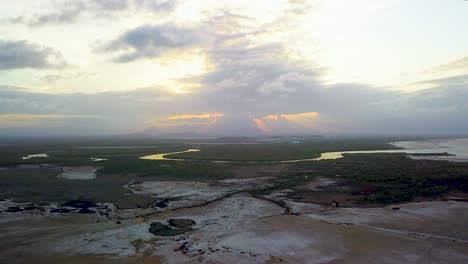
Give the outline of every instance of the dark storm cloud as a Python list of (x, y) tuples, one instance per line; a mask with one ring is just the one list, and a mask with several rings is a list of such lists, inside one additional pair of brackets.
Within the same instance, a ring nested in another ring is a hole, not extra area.
[(58, 2), (53, 2), (52, 7), (53, 11), (42, 13), (38, 13), (26, 16), (18, 16), (10, 19), (10, 23), (16, 23), (25, 24), (29, 26), (41, 26), (49, 24), (65, 24), (72, 23), (84, 16), (88, 15), (99, 18), (104, 18), (127, 12), (140, 11), (160, 13), (163, 12), (171, 12), (175, 7), (177, 1), (173, 0), (65, 0)]
[(27, 68), (34, 68), (38, 69), (62, 67), (66, 65), (61, 54), (53, 49), (24, 41), (0, 40), (0, 70), (5, 70)]
[(191, 29), (178, 27), (170, 25), (144, 25), (130, 30), (111, 42), (97, 49), (98, 52), (123, 52), (114, 60), (118, 62), (128, 62), (143, 58), (154, 58), (165, 52), (178, 49), (189, 48), (201, 41), (201, 40), (197, 32)]

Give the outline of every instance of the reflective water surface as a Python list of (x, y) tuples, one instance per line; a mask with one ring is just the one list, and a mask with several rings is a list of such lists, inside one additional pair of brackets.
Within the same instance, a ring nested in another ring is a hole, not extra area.
[(22, 157), (23, 160), (27, 160), (33, 158), (46, 158), (50, 157), (46, 154), (32, 154), (28, 155), (24, 157)]
[(165, 158), (166, 155), (177, 154), (183, 153), (196, 152), (200, 151), (200, 149), (190, 149), (183, 151), (166, 153), (150, 155), (142, 157), (140, 157), (140, 159), (149, 160), (183, 160), (181, 159), (177, 159)]
[[(356, 151), (347, 151), (325, 152), (318, 158), (310, 158), (293, 160), (279, 161), (287, 163), (307, 161), (314, 161), (338, 159), (343, 158), (343, 154), (351, 154), (388, 153), (407, 153), (410, 157), (415, 159), (438, 160), (444, 160), (458, 162), (468, 162), (468, 138), (454, 138), (450, 139), (434, 139), (419, 141), (401, 141), (392, 143), (392, 145), (403, 149)], [(196, 152), (200, 151), (200, 149), (189, 149), (184, 151), (158, 154), (141, 157), (139, 159), (152, 160), (185, 160), (183, 159), (178, 159), (166, 158), (167, 155), (183, 153)], [(412, 155), (410, 154), (432, 154), (427, 156)], [(230, 162), (228, 161), (215, 161), (218, 162)], [(440, 155), (434, 155), (436, 154), (442, 154)]]
[[(420, 141), (403, 141), (391, 143), (395, 146), (404, 149), (396, 150), (384, 150), (362, 151), (352, 151), (330, 152), (322, 153), (320, 158), (313, 159), (308, 160), (321, 160), (338, 159), (343, 157), (343, 154), (364, 153), (405, 153), (410, 154), (411, 157), (416, 159), (441, 160), (464, 162), (468, 161), (468, 138), (457, 138), (453, 139), (435, 139)], [(420, 154), (439, 153), (447, 153), (451, 155), (444, 155), (416, 156), (411, 154), (416, 154), (416, 153)], [(302, 159), (297, 161), (303, 161)]]

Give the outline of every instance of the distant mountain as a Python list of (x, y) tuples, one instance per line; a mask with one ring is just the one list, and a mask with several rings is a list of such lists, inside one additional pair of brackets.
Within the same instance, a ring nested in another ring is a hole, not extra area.
[(200, 133), (190, 132), (163, 132), (159, 129), (154, 127), (148, 127), (150, 128), (146, 128), (143, 132), (139, 133), (135, 133), (126, 135), (126, 136), (133, 137), (147, 137), (156, 138), (177, 139), (212, 139), (216, 137), (212, 136), (206, 135)]

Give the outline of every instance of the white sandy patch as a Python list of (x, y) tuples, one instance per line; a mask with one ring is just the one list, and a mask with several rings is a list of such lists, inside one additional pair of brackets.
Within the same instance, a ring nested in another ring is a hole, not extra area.
[(225, 188), (212, 186), (208, 183), (202, 182), (176, 181), (145, 181), (147, 182), (126, 185), (126, 187), (134, 193), (139, 194), (146, 194), (161, 198), (182, 198), (186, 200), (197, 201), (207, 201), (215, 199), (227, 194), (232, 190)]
[(266, 198), (275, 199), (282, 199), (280, 200), (287, 199), (289, 197), (290, 193), (295, 192), (291, 189), (279, 189), (281, 190), (276, 190), (271, 193), (270, 194), (265, 196)]
[[(268, 216), (281, 214), (283, 209), (271, 203), (253, 198), (249, 196), (236, 196), (215, 203), (207, 207), (196, 212), (192, 209), (186, 209), (187, 213), (177, 217), (188, 218), (194, 220), (196, 224), (193, 231), (189, 234), (191, 238), (187, 240), (194, 249), (201, 249), (205, 250), (209, 247), (217, 247), (219, 239), (233, 234), (237, 234), (249, 224), (256, 219)], [(64, 241), (57, 241), (54, 247), (54, 251), (62, 253), (75, 254), (91, 254), (95, 255), (104, 254), (108, 254), (118, 256), (133, 256), (138, 254), (131, 242), (137, 240), (141, 240), (146, 248), (143, 250), (149, 250), (153, 247), (155, 255), (164, 255), (167, 259), (169, 263), (180, 263), (181, 257), (181, 253), (175, 253), (174, 249), (178, 247), (172, 236), (168, 238), (155, 236), (148, 231), (150, 222), (158, 220), (163, 222), (168, 219), (155, 219), (151, 220), (147, 220), (148, 223), (123, 226), (117, 229), (113, 229), (100, 232), (91, 233), (87, 233), (65, 239)], [(237, 250), (235, 254), (241, 254)]]
[(75, 237), (61, 241), (55, 245), (54, 251), (66, 253), (91, 254), (93, 255), (106, 254), (117, 256), (133, 256), (137, 254), (135, 248), (132, 244), (133, 241), (141, 239), (142, 240), (149, 240), (155, 237), (148, 231), (149, 226), (146, 224), (137, 224), (95, 233), (86, 233)]
[(320, 214), (324, 212), (326, 212), (327, 208), (321, 205), (309, 203), (295, 202), (288, 200), (284, 200), (284, 201), (287, 207), (288, 206), (293, 214)]
[(309, 246), (314, 244), (314, 240), (312, 238), (296, 232), (273, 232), (266, 234), (259, 234), (255, 232), (249, 231), (247, 232), (242, 232), (228, 237), (220, 241), (220, 245), (228, 247), (236, 251), (245, 251), (243, 250), (253, 251), (257, 254), (270, 256), (271, 255), (294, 254), (296, 251), (307, 248)]
[[(436, 201), (434, 202), (423, 202), (389, 206), (382, 208), (324, 208), (315, 210), (311, 207), (304, 206), (299, 203), (289, 202), (287, 204), (293, 207), (294, 213), (302, 213), (313, 219), (342, 224), (355, 224), (387, 229), (404, 231), (457, 239), (468, 241), (468, 227), (465, 220), (468, 219), (468, 203), (448, 201)], [(393, 208), (399, 208), (395, 211)]]
[(96, 172), (99, 168), (100, 167), (86, 166), (80, 166), (78, 167), (62, 167), (62, 174), (61, 172), (57, 177), (71, 180), (92, 180), (96, 178)]
[(255, 178), (251, 178), (231, 179), (227, 179), (218, 181), (218, 183), (224, 183), (237, 185), (238, 184), (245, 185), (264, 186), (269, 186), (273, 184), (269, 183), (270, 180), (275, 179), (272, 177), (256, 177)]
[[(297, 230), (294, 224), (288, 229), (276, 229), (268, 224), (271, 219), (281, 216), (284, 210), (275, 204), (244, 195), (237, 195), (230, 198), (217, 202), (194, 214), (189, 212), (178, 214), (178, 217), (182, 217), (192, 219), (197, 223), (196, 230), (190, 233), (185, 240), (189, 249), (185, 256), (189, 256), (191, 261), (183, 261), (182, 254), (175, 252), (169, 248), (165, 248), (163, 253), (169, 263), (264, 263), (273, 256), (294, 256), (303, 261), (296, 263), (323, 263), (337, 258), (338, 250), (332, 253), (323, 253), (320, 247), (314, 248), (318, 237)], [(335, 242), (334, 247), (340, 247)], [(205, 253), (200, 255), (200, 250)]]

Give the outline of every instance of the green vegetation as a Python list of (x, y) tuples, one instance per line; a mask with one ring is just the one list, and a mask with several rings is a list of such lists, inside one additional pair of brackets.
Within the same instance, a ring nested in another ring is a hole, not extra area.
[[(123, 208), (147, 207), (156, 200), (148, 195), (135, 195), (123, 186), (131, 182), (155, 181), (161, 180), (214, 182), (221, 179), (265, 176), (272, 177), (273, 186), (249, 191), (253, 195), (264, 195), (276, 190), (295, 189), (295, 199), (328, 203), (337, 197), (348, 200), (352, 200), (364, 205), (397, 203), (409, 201), (419, 198), (425, 199), (439, 197), (453, 191), (468, 192), (468, 163), (455, 163), (440, 161), (415, 160), (407, 158), (405, 154), (345, 154), (344, 159), (287, 163), (273, 163), (268, 161), (301, 159), (318, 157), (322, 152), (332, 151), (389, 149), (393, 148), (382, 139), (371, 140), (333, 140), (311, 141), (303, 143), (218, 144), (214, 145), (205, 144), (166, 142), (127, 142), (123, 145), (114, 142), (103, 144), (82, 143), (77, 146), (92, 146), (90, 147), (77, 147), (73, 144), (45, 144), (2, 146), (0, 150), (0, 199), (14, 198), (18, 201), (38, 202), (42, 201), (61, 202), (74, 199), (86, 199), (113, 202)], [(83, 166), (90, 165), (102, 167), (97, 171), (97, 178), (93, 180), (70, 180), (58, 178), (62, 166)], [(328, 189), (321, 191), (299, 189), (317, 176), (338, 179), (345, 188)], [(171, 157), (194, 159), (185, 161), (153, 160), (143, 160), (138, 158), (146, 155), (184, 150), (198, 146), (203, 151), (190, 153), (171, 155)], [(36, 158), (22, 161), (21, 156), (46, 152), (51, 158)], [(227, 160), (240, 162), (218, 163), (204, 160)], [(109, 159), (105, 161), (95, 162), (89, 161), (91, 157)], [(26, 164), (31, 166), (16, 166)]]
[(93, 180), (70, 180), (58, 178), (60, 167), (11, 168), (0, 170), (0, 200), (13, 197), (19, 201), (48, 201), (59, 202), (74, 199), (87, 199), (99, 201), (115, 202), (118, 206), (127, 208), (146, 207), (156, 200), (146, 195), (137, 195), (122, 187), (132, 181), (138, 182), (156, 180), (185, 180), (212, 181), (232, 177), (232, 172), (228, 164), (215, 164), (207, 162), (152, 161), (135, 158), (120, 157), (94, 164), (103, 168), (97, 171), (97, 178)]
[(122, 174), (101, 176), (93, 180), (69, 180), (58, 178), (57, 175), (61, 170), (58, 168), (35, 168), (19, 169), (17, 168), (0, 170), (0, 177), (1, 181), (0, 188), (0, 199), (14, 198), (18, 202), (38, 202), (43, 201), (60, 202), (77, 199), (77, 200), (86, 199), (103, 202), (101, 201), (115, 202), (118, 206), (126, 208), (146, 207), (155, 200), (148, 196), (132, 194), (122, 186), (126, 184), (133, 178), (129, 175)]
[(360, 196), (361, 203), (370, 203), (383, 204), (396, 203), (410, 201), (416, 198), (434, 198), (451, 191), (459, 191), (468, 193), (468, 163), (457, 163), (442, 161), (416, 160), (407, 158), (405, 154), (347, 154), (343, 159), (323, 161), (300, 165), (315, 171), (321, 175), (332, 177), (338, 175), (347, 180), (349, 185), (353, 187), (352, 194)]
[(138, 179), (143, 180), (152, 178), (156, 178), (160, 180), (172, 180), (177, 181), (186, 180), (209, 181), (218, 180), (232, 177), (232, 172), (228, 171), (232, 164), (218, 164), (206, 161), (161, 161), (134, 159), (117, 158), (106, 161), (100, 162), (99, 165), (104, 167), (98, 171), (98, 177), (107, 175), (118, 174), (127, 174), (138, 175)]
[(307, 183), (313, 180), (313, 176), (309, 173), (295, 171), (291, 171), (273, 180), (273, 184), (271, 187), (249, 190), (248, 193), (254, 196), (263, 195), (268, 195), (272, 192), (278, 190), (296, 187)]

